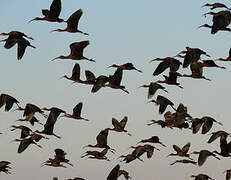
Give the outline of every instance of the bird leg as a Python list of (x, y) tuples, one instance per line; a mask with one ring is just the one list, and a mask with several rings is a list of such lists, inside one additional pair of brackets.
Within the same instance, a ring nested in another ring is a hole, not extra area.
[(137, 71), (141, 73), (142, 73), (142, 71), (135, 68), (133, 69)]
[(133, 135), (128, 132), (126, 132), (128, 136), (132, 136)]
[(61, 139), (61, 137), (53, 133), (51, 134), (59, 139)]
[(42, 148), (42, 146), (34, 142), (34, 143), (37, 147)]
[(121, 90), (127, 93), (128, 94), (130, 93), (125, 89), (121, 88)]
[(142, 162), (145, 162), (143, 160), (138, 157), (136, 158)]
[(80, 31), (79, 29), (78, 32), (85, 35), (90, 35), (88, 33)]
[(161, 142), (158, 143), (160, 144), (165, 147), (167, 146), (165, 145)]
[(97, 62), (95, 60), (84, 57), (83, 59), (85, 59), (92, 62)]

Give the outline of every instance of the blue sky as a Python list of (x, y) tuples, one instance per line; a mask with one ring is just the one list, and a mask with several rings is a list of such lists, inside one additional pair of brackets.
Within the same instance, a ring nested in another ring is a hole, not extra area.
[[(105, 179), (112, 168), (118, 163), (117, 157), (132, 151), (127, 148), (142, 139), (157, 135), (166, 144), (167, 148), (156, 145), (161, 151), (155, 153), (151, 159), (143, 158), (144, 162), (135, 161), (129, 164), (121, 163), (121, 167), (129, 172), (133, 179), (188, 179), (193, 174), (205, 173), (217, 179), (224, 179), (223, 171), (230, 168), (229, 160), (223, 158), (219, 161), (210, 157), (202, 167), (178, 164), (172, 167), (168, 165), (178, 158), (165, 158), (169, 153), (173, 152), (172, 145), (177, 143), (180, 147), (191, 141), (191, 151), (203, 149), (219, 150), (219, 140), (208, 146), (206, 142), (210, 136), (198, 134), (193, 135), (190, 130), (162, 129), (157, 126), (147, 127), (147, 120), (164, 118), (158, 114), (158, 107), (153, 104), (147, 104), (147, 89), (137, 89), (141, 85), (162, 79), (162, 75), (155, 77), (151, 76), (158, 63), (149, 64), (149, 60), (159, 57), (174, 56), (187, 46), (200, 48), (207, 52), (214, 59), (221, 57), (227, 57), (230, 46), (229, 32), (219, 32), (213, 36), (208, 29), (195, 29), (200, 25), (206, 23), (211, 24), (211, 17), (200, 17), (210, 8), (200, 8), (204, 3), (198, 0), (192, 1), (156, 1), (148, 0), (144, 1), (118, 0), (113, 2), (104, 0), (98, 1), (85, 0), (80, 1), (70, 0), (66, 1), (62, 0), (62, 11), (60, 17), (66, 19), (80, 7), (83, 11), (83, 15), (80, 20), (79, 29), (91, 35), (85, 36), (80, 34), (49, 32), (52, 30), (65, 27), (65, 23), (38, 22), (34, 21), (29, 24), (27, 22), (37, 16), (42, 17), (41, 9), (49, 8), (52, 1), (38, 1), (24, 0), (20, 1), (2, 0), (0, 9), (1, 31), (6, 33), (15, 29), (35, 38), (31, 43), (37, 49), (27, 48), (23, 58), (19, 62), (16, 58), (16, 46), (8, 50), (3, 48), (3, 42), (0, 47), (1, 57), (1, 69), (0, 73), (1, 93), (10, 94), (20, 101), (20, 105), (24, 106), (27, 103), (33, 103), (42, 107), (59, 107), (71, 113), (74, 106), (79, 102), (83, 102), (82, 116), (88, 118), (90, 122), (72, 120), (65, 118), (59, 118), (55, 127), (55, 132), (63, 138), (59, 140), (52, 136), (49, 141), (41, 141), (42, 150), (32, 145), (22, 154), (17, 154), (18, 143), (8, 143), (19, 135), (19, 131), (10, 132), (8, 127), (15, 123), (14, 120), (22, 117), (22, 112), (5, 112), (0, 108), (1, 130), (1, 160), (7, 160), (12, 162), (12, 175), (1, 174), (1, 177), (7, 180), (20, 179), (52, 179), (55, 175), (61, 179), (73, 178), (77, 176), (89, 179)], [(210, 68), (204, 70), (205, 76), (213, 80), (211, 82), (202, 80), (186, 79), (178, 80), (184, 88), (165, 86), (170, 93), (158, 92), (156, 93), (165, 96), (175, 103), (176, 108), (180, 102), (188, 107), (188, 112), (194, 117), (211, 116), (223, 123), (223, 128), (215, 123), (212, 131), (223, 129), (229, 132), (230, 128), (229, 112), (230, 106), (229, 95), (231, 88), (229, 81), (230, 70), (231, 66), (229, 62), (216, 62), (220, 65), (227, 66), (225, 70)], [(103, 74), (108, 75), (114, 73), (115, 69), (106, 69), (110, 65), (131, 62), (144, 73), (125, 71), (122, 82), (130, 93), (129, 95), (119, 90), (105, 88), (94, 94), (90, 93), (91, 87), (79, 84), (72, 84), (67, 80), (59, 78), (65, 74), (70, 75), (75, 62), (80, 63), (82, 79), (86, 70), (91, 70), (97, 76)], [(108, 144), (116, 149), (116, 154), (107, 154), (111, 162), (107, 162), (79, 158), (86, 151), (81, 148), (85, 145), (95, 143), (95, 138), (102, 128), (112, 127), (111, 122), (112, 117), (119, 120), (128, 115), (127, 130), (133, 133), (131, 137), (121, 133), (109, 132)], [(68, 55), (70, 51), (69, 44), (83, 40), (89, 40), (90, 44), (83, 53), (88, 57), (95, 59), (96, 63), (84, 61), (62, 60), (50, 61), (60, 55)], [(40, 167), (41, 163), (54, 155), (54, 148), (63, 148), (67, 153), (67, 157), (73, 163), (75, 167), (62, 168)], [(190, 74), (189, 69), (180, 69), (181, 73)], [(42, 129), (39, 124), (31, 129)], [(227, 5), (231, 5), (229, 1), (221, 1)], [(38, 115), (42, 122), (46, 121), (42, 116)]]

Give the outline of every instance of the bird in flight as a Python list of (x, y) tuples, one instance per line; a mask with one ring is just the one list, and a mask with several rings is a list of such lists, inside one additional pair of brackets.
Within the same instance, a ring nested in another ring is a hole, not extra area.
[(63, 32), (67, 31), (65, 32), (76, 33), (80, 33), (86, 35), (90, 35), (87, 33), (83, 32), (78, 29), (78, 27), (79, 21), (83, 13), (82, 9), (79, 9), (70, 16), (67, 21), (64, 21), (67, 23), (67, 27), (64, 29), (57, 29), (50, 32), (55, 32), (55, 31), (59, 32)]
[(64, 20), (60, 18), (59, 17), (61, 10), (61, 0), (53, 0), (52, 4), (51, 5), (49, 10), (47, 9), (42, 9), (42, 14), (45, 16), (41, 18), (42, 17), (36, 17), (28, 22), (29, 23), (33, 21), (39, 21), (39, 20), (51, 22), (60, 22), (58, 23), (64, 22)]

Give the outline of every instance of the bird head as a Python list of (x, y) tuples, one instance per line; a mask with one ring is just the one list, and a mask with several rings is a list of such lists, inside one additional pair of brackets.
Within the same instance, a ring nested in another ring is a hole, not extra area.
[(118, 68), (119, 66), (115, 64), (112, 65), (107, 67), (108, 68), (113, 67)]

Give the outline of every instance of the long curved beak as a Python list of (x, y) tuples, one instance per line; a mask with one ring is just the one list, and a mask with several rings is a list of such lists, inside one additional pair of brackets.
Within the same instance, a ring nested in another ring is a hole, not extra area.
[(109, 66), (106, 68), (110, 68), (114, 66), (111, 66), (113, 65)]
[(51, 60), (52, 61), (53, 61), (57, 59), (59, 59), (59, 57), (57, 57)]
[(59, 31), (56, 29), (51, 31), (49, 32), (52, 32)]
[(31, 46), (29, 47), (36, 48), (36, 47), (32, 45), (28, 45)]
[(151, 100), (146, 103), (147, 104), (152, 102), (156, 102), (153, 100)]
[(27, 22), (28, 24), (35, 20), (36, 18), (33, 19)]
[(66, 76), (63, 76), (59, 78), (59, 80), (64, 78)]

